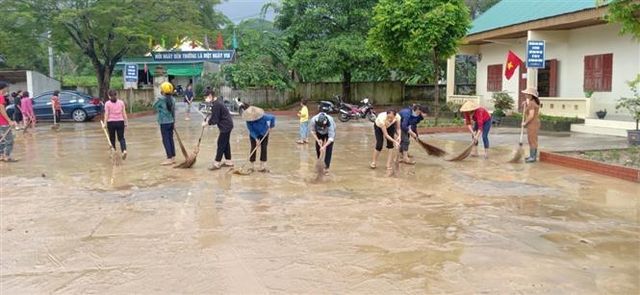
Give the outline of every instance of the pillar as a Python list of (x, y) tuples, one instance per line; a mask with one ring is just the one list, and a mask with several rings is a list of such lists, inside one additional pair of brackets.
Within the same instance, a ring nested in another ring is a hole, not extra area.
[(447, 74), (446, 85), (446, 101), (449, 102), (450, 97), (452, 97), (455, 93), (455, 73), (456, 59), (456, 55), (454, 55), (447, 59), (447, 69), (446, 76)]
[(160, 87), (160, 85), (164, 82), (168, 82), (168, 77), (166, 73), (166, 71), (163, 66), (158, 66), (155, 68), (154, 75), (153, 84), (154, 92), (154, 96), (157, 97), (161, 96)]

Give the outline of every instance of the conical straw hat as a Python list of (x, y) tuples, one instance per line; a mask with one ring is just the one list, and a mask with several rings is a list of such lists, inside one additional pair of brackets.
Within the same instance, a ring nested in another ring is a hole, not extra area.
[(468, 100), (464, 102), (460, 109), (460, 112), (466, 112), (473, 111), (479, 108), (479, 106), (476, 102)]

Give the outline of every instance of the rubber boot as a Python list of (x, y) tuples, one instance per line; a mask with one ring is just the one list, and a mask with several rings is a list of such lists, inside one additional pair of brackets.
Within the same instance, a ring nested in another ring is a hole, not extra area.
[(534, 148), (530, 149), (530, 156), (527, 158), (525, 160), (526, 163), (533, 163), (537, 161), (537, 149), (532, 149)]
[(268, 170), (266, 164), (268, 163), (261, 161), (259, 167), (257, 171), (260, 172), (267, 172)]

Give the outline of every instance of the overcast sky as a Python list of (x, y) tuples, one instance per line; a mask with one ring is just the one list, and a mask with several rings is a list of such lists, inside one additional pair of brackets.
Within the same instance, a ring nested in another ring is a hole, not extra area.
[[(245, 19), (259, 17), (260, 12), (261, 8), (265, 3), (270, 2), (270, 0), (229, 0), (223, 1), (221, 5), (216, 6), (216, 9), (224, 13), (228, 17), (236, 24), (240, 22)], [(266, 18), (273, 21), (273, 14), (270, 10)]]

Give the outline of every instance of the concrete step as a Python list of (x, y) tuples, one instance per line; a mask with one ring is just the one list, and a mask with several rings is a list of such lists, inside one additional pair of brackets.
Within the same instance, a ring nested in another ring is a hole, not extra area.
[[(585, 133), (590, 134), (607, 135), (612, 136), (627, 137), (627, 129), (612, 128), (606, 127), (591, 126), (586, 124), (571, 124), (571, 131), (574, 132)], [(628, 129), (635, 129), (635, 123), (633, 127)]]
[(609, 128), (625, 130), (635, 129), (635, 121), (610, 120), (604, 119), (596, 119), (586, 118), (584, 125), (592, 127), (596, 127)]

